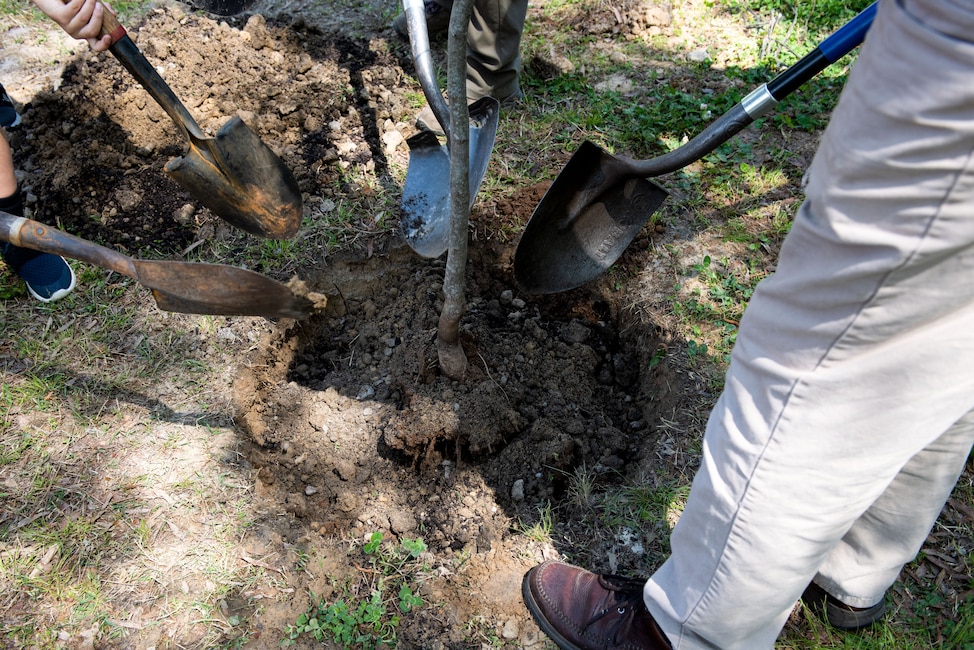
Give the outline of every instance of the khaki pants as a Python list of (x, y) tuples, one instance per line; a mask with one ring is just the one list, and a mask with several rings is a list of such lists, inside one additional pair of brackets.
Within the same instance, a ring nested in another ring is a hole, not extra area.
[(879, 602), (904, 565), (916, 556), (963, 468), (974, 439), (974, 0), (880, 0), (880, 7), (812, 165), (807, 196), (782, 249), (776, 273), (759, 285), (742, 321), (723, 392), (709, 419), (700, 467), (683, 514), (672, 535), (672, 555), (647, 583), (644, 593), (647, 605), (677, 650), (708, 648), (759, 650), (772, 647), (794, 604), (812, 579), (845, 604), (866, 607)]
[[(526, 17), (528, 4), (527, 0), (475, 0), (467, 33), (468, 46), (467, 57), (467, 97), (470, 102), (485, 96), (492, 96), (500, 101), (504, 101), (519, 92), (518, 78), (521, 68), (520, 43)], [(449, 0), (434, 0), (448, 11), (453, 6)]]

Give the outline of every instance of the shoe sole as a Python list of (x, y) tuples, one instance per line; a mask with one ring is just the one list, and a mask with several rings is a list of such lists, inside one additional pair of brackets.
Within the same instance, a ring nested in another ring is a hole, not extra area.
[(536, 567), (528, 571), (525, 575), (522, 581), (522, 597), (529, 611), (537, 624), (544, 633), (562, 650), (583, 650), (583, 649), (564, 638), (551, 624), (543, 614), (532, 592), (530, 585), (532, 573), (538, 568)]
[(859, 630), (869, 627), (881, 619), (886, 613), (885, 600), (869, 608), (857, 611), (844, 608), (832, 602), (827, 602), (825, 607), (826, 619), (832, 627), (845, 631), (852, 631)]
[(811, 583), (801, 598), (808, 609), (813, 613), (824, 619), (831, 627), (845, 631), (855, 631), (869, 627), (881, 619), (886, 613), (886, 607), (885, 598), (878, 603), (868, 608), (856, 610), (850, 609), (835, 598), (815, 583)]

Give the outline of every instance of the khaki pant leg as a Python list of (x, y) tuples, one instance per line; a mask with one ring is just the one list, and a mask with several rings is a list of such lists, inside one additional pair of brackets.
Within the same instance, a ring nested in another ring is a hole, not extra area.
[[(785, 242), (775, 274), (759, 285), (743, 318), (723, 392), (709, 419), (701, 462), (686, 507), (672, 537), (672, 555), (648, 582), (644, 593), (648, 607), (677, 649), (769, 650), (803, 589), (818, 573), (857, 604), (873, 604), (936, 517), (970, 448), (974, 397), (974, 0), (880, 0), (878, 12), (812, 165), (806, 199)], [(897, 538), (875, 543), (881, 533)]]
[(520, 43), (528, 6), (527, 0), (475, 0), (468, 29), (467, 78), (467, 96), (470, 101), (491, 95), (500, 101), (507, 99), (519, 91), (518, 78), (521, 68)]

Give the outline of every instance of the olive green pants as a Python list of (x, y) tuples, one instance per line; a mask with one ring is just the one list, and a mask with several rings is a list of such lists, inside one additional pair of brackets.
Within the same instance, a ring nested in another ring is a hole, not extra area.
[[(467, 55), (467, 98), (471, 101), (487, 96), (492, 96), (502, 102), (517, 98), (520, 92), (518, 78), (521, 68), (520, 43), (527, 12), (528, 0), (475, 0), (467, 33), (468, 48)], [(434, 0), (446, 9), (452, 8), (452, 2), (445, 0)]]

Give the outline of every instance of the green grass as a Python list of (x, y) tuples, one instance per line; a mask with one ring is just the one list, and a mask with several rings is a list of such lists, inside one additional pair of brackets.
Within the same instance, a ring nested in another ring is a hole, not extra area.
[(550, 503), (547, 503), (538, 508), (538, 516), (536, 520), (531, 522), (526, 522), (519, 519), (515, 528), (520, 534), (533, 541), (541, 543), (550, 543), (552, 540), (552, 535), (555, 525), (555, 517), (553, 509)]
[(291, 645), (304, 638), (337, 643), (344, 647), (352, 647), (370, 650), (380, 647), (396, 647), (397, 629), (402, 617), (423, 606), (424, 602), (418, 591), (429, 569), (423, 558), (426, 546), (422, 539), (403, 538), (398, 544), (386, 542), (380, 532), (374, 532), (362, 546), (362, 551), (372, 571), (361, 572), (362, 581), (357, 585), (346, 584), (341, 587), (341, 596), (330, 601), (310, 593), (310, 607), (298, 617), (294, 624), (288, 626), (284, 646)]
[(713, 4), (722, 5), (732, 12), (755, 14), (760, 20), (773, 16), (779, 19), (783, 24), (782, 30), (792, 35), (796, 42), (815, 40), (832, 32), (871, 4), (871, 0), (817, 0), (813, 2), (794, 2), (787, 0), (724, 0)]

